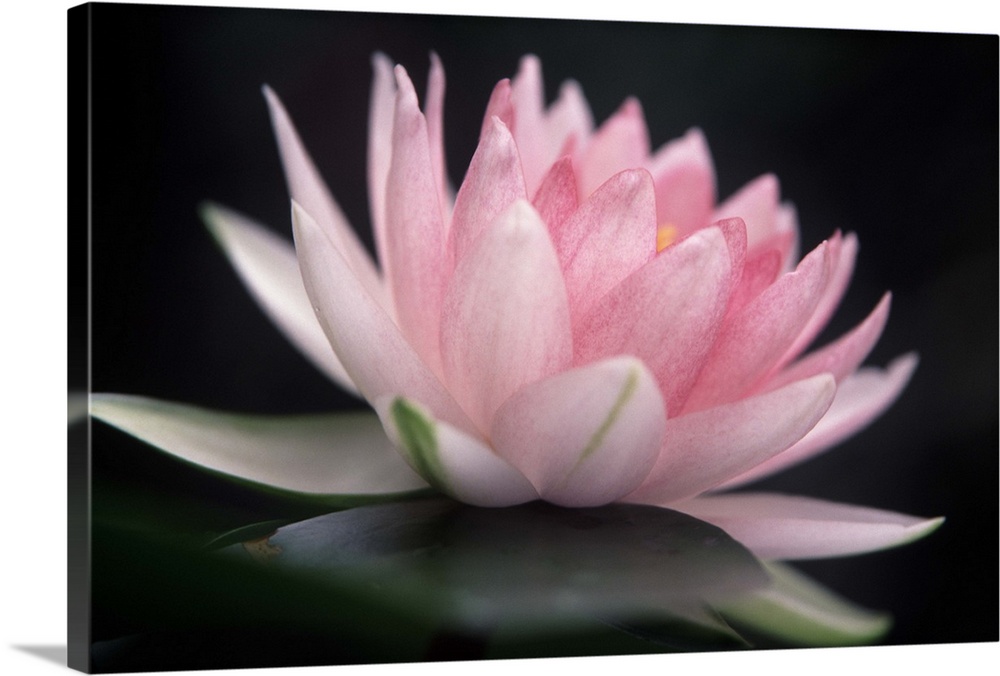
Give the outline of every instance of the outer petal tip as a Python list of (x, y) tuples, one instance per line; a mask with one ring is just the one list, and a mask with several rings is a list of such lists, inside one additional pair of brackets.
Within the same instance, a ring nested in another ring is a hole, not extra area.
[(244, 215), (212, 202), (204, 202), (199, 207), (199, 215), (253, 297), (273, 322), (300, 351), (316, 366), (349, 392), (357, 395), (357, 389), (332, 349), (316, 319), (313, 308), (304, 288), (298, 260), (292, 246), (287, 240)]
[(222, 231), (226, 229), (224, 221), (221, 217), (223, 208), (215, 202), (205, 200), (197, 205), (197, 212), (200, 218), (216, 239), (219, 239)]
[(907, 528), (908, 538), (899, 541), (896, 545), (901, 545), (916, 541), (929, 535), (939, 529), (946, 522), (946, 517), (940, 516), (927, 519), (914, 524)]
[(677, 506), (682, 511), (721, 527), (764, 560), (800, 560), (846, 556), (878, 551), (910, 543), (931, 533), (943, 523), (943, 517), (926, 519), (896, 512), (847, 504), (840, 504), (806, 497), (778, 494), (750, 492), (699, 497)]

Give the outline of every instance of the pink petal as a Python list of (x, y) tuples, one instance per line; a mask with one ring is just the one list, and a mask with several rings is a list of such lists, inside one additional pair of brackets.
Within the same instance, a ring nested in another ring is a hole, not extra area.
[(641, 361), (631, 357), (618, 357), (564, 372), (524, 387), (504, 403), (497, 412), (491, 435), (496, 451), (525, 474), (545, 501), (566, 506), (587, 506), (605, 504), (623, 496), (639, 485), (654, 462), (663, 439), (665, 423), (665, 410), (655, 381)]
[(621, 171), (645, 166), (649, 155), (649, 144), (648, 133), (641, 106), (637, 100), (630, 98), (597, 130), (583, 153), (579, 166), (580, 190), (581, 195), (587, 196), (612, 176)]
[(750, 469), (784, 450), (800, 439), (813, 427), (826, 411), (835, 394), (836, 386), (831, 375), (822, 375), (797, 382), (775, 391), (668, 420), (665, 442), (655, 465), (641, 487), (627, 498), (631, 502), (665, 505), (698, 494)]
[(782, 360), (786, 363), (800, 355), (812, 342), (829, 321), (842, 299), (852, 277), (857, 251), (857, 237), (852, 233), (842, 237), (838, 231), (829, 241), (829, 249), (828, 264), (831, 268), (826, 286), (811, 317)]
[(671, 507), (718, 526), (761, 558), (782, 560), (823, 558), (858, 554), (885, 549), (914, 541), (932, 532), (943, 522), (943, 518), (926, 519), (888, 511), (781, 494), (745, 493), (719, 496), (703, 496)]
[(556, 231), (563, 223), (579, 207), (576, 176), (572, 168), (572, 162), (569, 157), (565, 157), (553, 164), (532, 199), (532, 204), (543, 220), (549, 226), (550, 233)]
[(498, 118), (510, 129), (514, 119), (513, 105), (511, 99), (511, 85), (509, 80), (505, 79), (498, 82), (493, 91), (487, 105), (480, 134), (481, 139), (493, 128), (493, 117)]
[[(747, 259), (747, 238), (745, 222), (739, 218), (720, 220), (713, 225), (723, 233), (732, 263), (732, 280), (731, 287), (734, 291), (743, 276), (743, 272)], [(727, 310), (727, 314), (731, 312), (732, 302)]]
[(723, 485), (726, 488), (743, 484), (770, 475), (815, 456), (862, 429), (879, 416), (897, 399), (908, 382), (917, 365), (917, 355), (909, 354), (898, 358), (885, 370), (872, 368), (861, 370), (846, 378), (838, 387), (837, 393), (829, 410), (810, 432), (787, 450)]
[(618, 354), (632, 354), (643, 360), (656, 375), (669, 411), (678, 410), (707, 355), (724, 314), (732, 278), (732, 263), (726, 239), (718, 227), (704, 229), (669, 247), (605, 295), (594, 308), (575, 328), (575, 362), (581, 364)]
[(849, 332), (834, 342), (809, 354), (771, 378), (766, 385), (769, 390), (784, 384), (820, 373), (829, 372), (840, 382), (858, 368), (880, 337), (888, 319), (891, 297), (887, 292), (866, 319)]
[(318, 319), (331, 345), (358, 389), (370, 403), (385, 394), (399, 394), (423, 402), (438, 417), (465, 429), (472, 429), (472, 424), (432, 372), (421, 360), (383, 308), (376, 303), (363, 287), (329, 237), (299, 205), (293, 203), (292, 214), (296, 247), (304, 285)]
[(545, 91), (542, 81), (542, 66), (537, 56), (529, 55), (522, 59), (517, 75), (511, 83), (511, 100), (514, 110), (514, 119), (511, 128), (524, 164), (524, 176), (529, 195), (533, 194), (552, 165), (559, 157), (565, 154), (568, 146), (581, 143), (589, 137), (594, 125), (589, 108), (578, 85), (572, 81), (564, 83), (555, 102), (549, 110), (545, 111)]
[(701, 131), (693, 128), (683, 137), (669, 143), (657, 151), (650, 164), (656, 191), (657, 221), (661, 227), (670, 226), (676, 227), (681, 236), (688, 234), (708, 224), (715, 204), (715, 172), (707, 144)]
[(510, 126), (515, 139), (524, 164), (523, 168), (528, 194), (532, 194), (547, 171), (554, 157), (550, 157), (544, 115), (545, 98), (540, 61), (536, 56), (526, 55), (521, 59), (518, 72), (510, 86), (510, 100), (513, 111), (513, 121)]
[(304, 286), (294, 248), (291, 243), (242, 215), (217, 205), (206, 205), (202, 210), (202, 216), (257, 302), (297, 348), (316, 366), (349, 392), (358, 393), (357, 389), (337, 357), (317, 320)]
[(529, 55), (521, 59), (519, 70), (511, 85), (511, 101), (514, 111), (513, 122), (509, 125), (519, 148), (524, 166), (525, 181), (529, 195), (534, 194), (552, 164), (574, 143), (578, 145), (589, 137), (593, 126), (589, 108), (578, 85), (573, 82), (563, 83), (559, 96), (549, 110), (545, 111), (545, 95), (539, 58)]
[(493, 118), (490, 124), (484, 127), (484, 131), (457, 196), (449, 235), (454, 263), (461, 261), (475, 243), (483, 231), (490, 225), (516, 201), (526, 199), (526, 195), (518, 150), (508, 129), (498, 118)]
[(770, 249), (748, 259), (744, 267), (740, 280), (731, 297), (728, 311), (732, 316), (754, 299), (764, 290), (773, 284), (781, 270), (783, 258), (778, 250)]
[(500, 507), (520, 504), (538, 499), (538, 494), (524, 475), (499, 456), (481, 439), (433, 417), (431, 413), (415, 402), (399, 397), (381, 397), (374, 405), (388, 435), (408, 463), (431, 485), (462, 502), (482, 507)]
[(799, 257), (800, 236), (796, 208), (791, 204), (786, 202), (779, 205), (776, 218), (776, 226), (777, 236), (786, 236), (788, 240), (787, 248), (783, 250), (785, 255), (783, 269), (786, 272), (794, 268), (795, 264)]
[(386, 183), (392, 155), (392, 139), (396, 89), (393, 74), (393, 64), (383, 53), (375, 53), (371, 59), (374, 73), (369, 110), (369, 128), (367, 158), (370, 213), (377, 253), (387, 281), (391, 286), (391, 267), (387, 264), (388, 260), (385, 217)]
[(571, 359), (571, 338), (566, 293), (557, 258), (544, 224), (527, 202), (519, 201), (481, 235), (467, 255), (458, 263), (445, 300), (441, 328), (441, 348), (447, 382), (481, 431), (488, 430), (495, 410), (508, 397), (524, 385), (564, 369)]
[(398, 88), (393, 129), (393, 156), (387, 179), (386, 224), (392, 236), (388, 238), (387, 260), (392, 269), (391, 288), (399, 326), (422, 359), (436, 371), (441, 367), (438, 344), (438, 323), (443, 295), (442, 266), (445, 254), (445, 230), (440, 201), (440, 192), (431, 155), (426, 121), (418, 106), (416, 94), (404, 69), (398, 65), (395, 70)]
[(444, 121), (445, 72), (437, 53), (431, 52), (430, 57), (431, 63), (428, 76), (425, 110), (427, 123), (428, 139), (436, 183), (440, 192), (440, 203), (447, 206), (450, 202), (449, 187), (446, 170), (444, 143)]
[(265, 86), (263, 90), (269, 109), (289, 189), (292, 199), (304, 206), (328, 232), (331, 239), (371, 296), (384, 306), (388, 305), (386, 291), (374, 263), (328, 190), (316, 167), (304, 147), (285, 109), (274, 92)]
[(757, 242), (748, 253), (748, 259), (752, 259), (775, 251), (779, 256), (782, 264), (780, 268), (780, 272), (787, 272), (794, 268), (797, 260), (793, 260), (790, 268), (786, 268), (786, 263), (789, 258), (791, 251), (796, 247), (796, 234), (792, 232), (778, 232), (767, 239)]
[(827, 269), (826, 259), (827, 247), (823, 242), (801, 262), (795, 272), (783, 276), (735, 314), (727, 316), (725, 323), (685, 406), (685, 412), (691, 412), (736, 399), (746, 393), (768, 373), (785, 353), (812, 315), (825, 286)]
[(558, 97), (549, 109), (546, 116), (546, 125), (548, 141), (547, 149), (548, 153), (547, 157), (549, 164), (564, 153), (568, 145), (583, 146), (592, 135), (594, 124), (589, 105), (579, 84), (570, 80), (561, 85)]
[(727, 218), (740, 217), (746, 222), (749, 246), (751, 250), (757, 243), (765, 240), (777, 233), (777, 218), (779, 191), (778, 179), (772, 174), (765, 174), (746, 185), (719, 206), (710, 220), (715, 221)]
[(560, 226), (552, 229), (552, 236), (563, 272), (573, 320), (586, 315), (604, 294), (654, 256), (656, 244), (655, 200), (651, 178), (646, 170), (628, 170), (616, 174), (599, 188)]

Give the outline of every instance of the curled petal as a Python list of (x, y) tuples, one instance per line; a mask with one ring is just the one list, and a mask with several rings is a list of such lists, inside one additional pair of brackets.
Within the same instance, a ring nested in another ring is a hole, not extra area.
[(926, 519), (872, 508), (841, 504), (797, 496), (762, 493), (736, 494), (699, 497), (672, 507), (720, 527), (762, 559), (782, 560), (823, 558), (857, 554), (880, 550), (908, 543), (925, 536), (941, 525), (943, 518)]
[(272, 320), (310, 361), (347, 391), (357, 394), (357, 390), (327, 339), (316, 317), (302, 281), (299, 265), (292, 244), (242, 215), (217, 205), (207, 204), (201, 210), (202, 217), (225, 252), (255, 299)]
[(491, 437), (498, 453), (523, 472), (546, 501), (566, 506), (594, 506), (614, 501), (638, 486), (655, 460), (663, 438), (665, 423), (665, 408), (654, 379), (641, 361), (631, 357), (618, 357), (568, 371), (524, 387), (501, 406), (495, 417)]
[(90, 398), (92, 415), (183, 460), (240, 478), (284, 489), (315, 494), (355, 494), (392, 493), (426, 487), (426, 483), (402, 463), (382, 429), (377, 417), (369, 413), (343, 413), (326, 415), (274, 416), (245, 415), (213, 411), (186, 405), (127, 395), (95, 394)]
[(836, 387), (832, 376), (825, 374), (792, 384), (778, 390), (668, 420), (664, 445), (654, 466), (641, 486), (628, 497), (628, 501), (671, 506), (676, 501), (696, 495), (748, 470), (787, 448), (805, 435), (825, 413), (833, 398)]
[(838, 387), (837, 393), (829, 409), (812, 430), (787, 450), (723, 485), (726, 488), (746, 483), (772, 474), (811, 458), (859, 431), (884, 412), (898, 397), (909, 381), (917, 365), (918, 360), (915, 354), (908, 354), (894, 360), (887, 369), (865, 368), (846, 378)]
[(464, 503), (487, 507), (501, 507), (519, 504), (537, 499), (538, 495), (528, 480), (517, 470), (497, 455), (480, 439), (433, 417), (428, 411), (415, 402), (399, 397), (382, 397), (374, 404), (387, 433), (412, 468), (434, 487)]
[(464, 428), (472, 428), (471, 423), (433, 373), (420, 358), (389, 316), (367, 293), (326, 234), (300, 206), (293, 203), (293, 227), (303, 281), (314, 311), (331, 345), (358, 389), (369, 402), (383, 395), (398, 393), (421, 401), (433, 410), (436, 416)]

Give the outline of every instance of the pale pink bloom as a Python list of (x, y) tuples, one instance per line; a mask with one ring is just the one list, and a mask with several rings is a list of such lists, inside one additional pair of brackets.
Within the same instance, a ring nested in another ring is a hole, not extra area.
[[(767, 174), (716, 205), (714, 170), (705, 139), (697, 129), (653, 152), (639, 103), (631, 99), (596, 129), (578, 84), (567, 83), (552, 106), (545, 106), (539, 61), (526, 56), (515, 79), (498, 83), (487, 105), (477, 150), (456, 192), (450, 189), (443, 157), (444, 70), (433, 57), (423, 110), (406, 71), (377, 54), (371, 103), (368, 176), (378, 267), (368, 254), (321, 179), (275, 93), (265, 90), (291, 194), (295, 247), (239, 215), (214, 205), (204, 215), (254, 296), (297, 346), (340, 385), (368, 400), (382, 424), (362, 415), (322, 421), (257, 422), (144, 399), (107, 395), (93, 401), (92, 413), (189, 460), (261, 482), (309, 492), (390, 493), (429, 484), (460, 501), (483, 506), (507, 506), (539, 499), (570, 507), (625, 501), (667, 506), (718, 524), (765, 559), (808, 558), (874, 550), (912, 540), (934, 529), (942, 521), (776, 494), (712, 493), (762, 477), (818, 454), (867, 425), (897, 398), (917, 365), (915, 355), (903, 355), (884, 369), (859, 367), (883, 331), (889, 309), (888, 293), (856, 328), (829, 345), (804, 354), (836, 309), (852, 275), (857, 249), (855, 235), (836, 233), (798, 261), (798, 229), (794, 209), (779, 201), (778, 180)], [(413, 470), (394, 460), (386, 436)]]

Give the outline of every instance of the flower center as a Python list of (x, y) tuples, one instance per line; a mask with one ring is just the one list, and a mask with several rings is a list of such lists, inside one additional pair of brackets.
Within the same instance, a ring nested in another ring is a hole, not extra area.
[(678, 228), (670, 222), (659, 226), (657, 232), (656, 251), (658, 253), (674, 242), (678, 234)]

